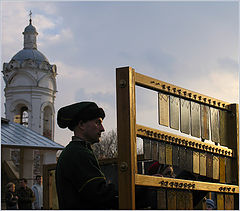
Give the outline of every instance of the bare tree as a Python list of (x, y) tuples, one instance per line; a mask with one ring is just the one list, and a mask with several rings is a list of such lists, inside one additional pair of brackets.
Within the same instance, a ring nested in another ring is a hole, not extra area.
[[(112, 130), (107, 133), (104, 133), (103, 137), (102, 135), (102, 140), (98, 143), (94, 144), (92, 147), (95, 154), (98, 159), (112, 158), (116, 158), (118, 155), (118, 146), (117, 148), (118, 143), (117, 134), (117, 130), (115, 129), (116, 130)], [(143, 154), (143, 141), (141, 138), (137, 138), (137, 154)]]
[(114, 158), (117, 157), (117, 134), (116, 130), (112, 130), (107, 133), (104, 134), (100, 143), (98, 143), (94, 144), (92, 148), (93, 148), (94, 152), (98, 159), (110, 158)]

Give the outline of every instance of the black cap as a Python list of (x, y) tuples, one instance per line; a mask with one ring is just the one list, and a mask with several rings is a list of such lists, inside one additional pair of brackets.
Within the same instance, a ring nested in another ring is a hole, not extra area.
[(101, 117), (103, 120), (105, 116), (105, 113), (103, 109), (98, 107), (96, 103), (92, 102), (86, 102), (88, 101), (84, 102), (77, 103), (63, 107), (58, 110), (57, 119), (57, 123), (60, 128), (68, 128), (73, 131), (73, 130), (75, 127), (79, 122), (81, 120), (85, 122), (97, 118)]

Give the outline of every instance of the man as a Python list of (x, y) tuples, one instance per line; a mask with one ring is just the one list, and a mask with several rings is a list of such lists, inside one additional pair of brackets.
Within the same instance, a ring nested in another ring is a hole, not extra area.
[(58, 112), (57, 121), (60, 128), (68, 128), (75, 133), (71, 141), (62, 152), (58, 160), (56, 170), (56, 183), (59, 205), (59, 209), (118, 209), (116, 194), (112, 184), (107, 184), (105, 176), (101, 171), (97, 160), (91, 148), (91, 145), (100, 141), (101, 133), (105, 131), (102, 122), (105, 116), (103, 109), (98, 107), (94, 102), (80, 102), (61, 108)]
[(6, 190), (7, 190), (5, 194), (6, 205), (6, 209), (9, 210), (17, 210), (18, 208), (18, 196), (16, 195), (15, 188), (15, 184), (11, 182), (9, 182), (6, 186)]
[(37, 175), (36, 178), (36, 184), (33, 185), (32, 188), (33, 191), (36, 199), (33, 203), (33, 209), (34, 209), (38, 210), (43, 209), (43, 194), (42, 181), (42, 177), (39, 175)]
[(19, 184), (20, 186), (18, 190), (16, 192), (19, 198), (18, 199), (18, 206), (20, 210), (31, 210), (32, 208), (32, 204), (35, 199), (35, 197), (33, 191), (27, 185), (27, 180), (24, 178), (23, 178), (19, 180)]

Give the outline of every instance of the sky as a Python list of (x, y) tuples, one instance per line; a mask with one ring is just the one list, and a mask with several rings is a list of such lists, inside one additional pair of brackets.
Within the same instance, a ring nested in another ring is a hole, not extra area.
[[(239, 103), (239, 76), (238, 72), (239, 46), (239, 1), (204, 1), (200, 2), (192, 1), (137, 1), (120, 1), (116, 2), (112, 1), (24, 1), (2, 1), (1, 3), (1, 30), (2, 34), (1, 47), (1, 66), (5, 62), (9, 62), (14, 55), (23, 48), (23, 37), (22, 33), (29, 22), (29, 11), (32, 10), (32, 23), (36, 28), (38, 32), (37, 42), (38, 50), (46, 56), (51, 64), (56, 64), (58, 74), (56, 78), (57, 82), (57, 91), (55, 103), (55, 111), (66, 105), (85, 100), (95, 101), (99, 106), (104, 108), (106, 115), (104, 122), (106, 132), (116, 128), (116, 67), (132, 66), (136, 72), (209, 96), (231, 103)], [(157, 122), (157, 94), (137, 87), (137, 123), (161, 129)], [(60, 129), (56, 124), (55, 129), (55, 141), (65, 146), (70, 141), (72, 133), (66, 129)], [(3, 91), (5, 84), (1, 76), (1, 114), (4, 118), (4, 96)]]

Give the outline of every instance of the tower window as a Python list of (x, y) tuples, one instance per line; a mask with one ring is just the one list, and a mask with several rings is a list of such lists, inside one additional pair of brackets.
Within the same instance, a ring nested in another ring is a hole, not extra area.
[(28, 117), (29, 119), (28, 112), (28, 108), (27, 107), (23, 107), (21, 108), (20, 119), (20, 124), (25, 125), (23, 126), (28, 127)]

